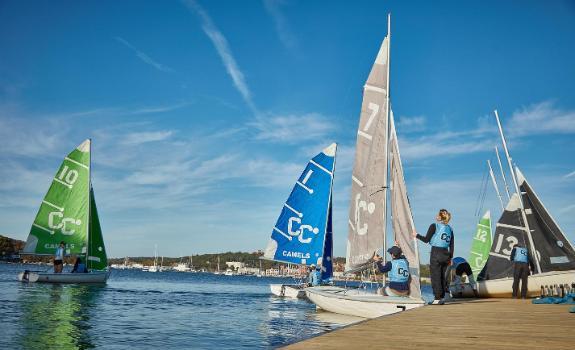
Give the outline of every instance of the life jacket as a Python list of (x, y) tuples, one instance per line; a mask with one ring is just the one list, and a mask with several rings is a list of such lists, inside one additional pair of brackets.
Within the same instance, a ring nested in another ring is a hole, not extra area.
[(430, 242), (431, 246), (442, 248), (449, 248), (451, 240), (453, 235), (452, 230), (450, 226), (442, 223), (436, 223), (435, 232)]
[(528, 261), (528, 252), (526, 248), (522, 247), (516, 247), (514, 258), (514, 262), (527, 263)]
[(404, 258), (395, 259), (391, 260), (392, 267), (388, 274), (389, 282), (398, 282), (403, 283), (408, 282), (410, 274), (409, 271), (409, 265), (408, 261)]
[(55, 258), (55, 260), (63, 260), (64, 254), (64, 248), (58, 247), (56, 251)]

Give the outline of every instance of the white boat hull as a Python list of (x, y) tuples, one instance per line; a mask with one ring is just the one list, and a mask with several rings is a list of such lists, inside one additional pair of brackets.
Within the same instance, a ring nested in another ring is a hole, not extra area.
[(21, 272), (18, 276), (18, 280), (24, 282), (53, 283), (75, 284), (76, 283), (106, 283), (109, 273), (105, 271), (93, 271), (95, 272), (83, 273), (58, 273), (36, 272)]
[[(528, 297), (536, 297), (541, 295), (541, 286), (549, 286), (566, 284), (570, 285), (575, 282), (575, 270), (568, 270), (570, 271), (550, 272), (528, 276)], [(478, 281), (477, 285), (479, 297), (488, 298), (510, 298), (512, 295), (512, 288), (513, 278), (504, 278), (502, 279), (498, 279), (483, 281)], [(454, 297), (474, 297), (473, 290), (469, 284), (465, 284), (462, 292), (454, 291)]]
[(297, 298), (306, 299), (306, 293), (304, 289), (301, 285), (296, 285), (274, 284), (270, 284), (270, 288), (272, 293), (273, 294), (280, 297), (287, 297), (297, 299)]
[(378, 295), (359, 290), (351, 290), (338, 287), (311, 287), (305, 289), (308, 299), (317, 305), (317, 307), (327, 311), (345, 315), (367, 318), (374, 318), (424, 306), (425, 302), (421, 299), (416, 299), (408, 297), (394, 297)]

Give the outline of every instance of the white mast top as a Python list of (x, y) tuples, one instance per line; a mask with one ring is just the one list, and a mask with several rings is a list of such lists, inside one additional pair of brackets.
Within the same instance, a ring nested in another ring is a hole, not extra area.
[[(389, 161), (389, 129), (390, 97), (390, 55), (391, 33), (391, 15), (389, 12), (387, 18), (388, 29), (387, 40), (388, 38), (387, 46), (387, 64), (386, 109), (386, 122), (385, 153), (385, 164), (387, 165)], [(382, 254), (384, 265), (387, 260), (386, 252), (387, 248), (387, 197), (389, 182), (388, 173), (389, 169), (388, 168), (384, 174), (384, 182), (383, 211), (383, 237)], [(385, 275), (383, 278), (383, 282), (385, 285)]]
[(505, 208), (500, 191), (499, 191), (495, 176), (489, 159), (487, 162), (489, 169), (490, 176), (497, 195), (498, 196), (503, 212), (505, 209)]
[(495, 151), (499, 166), (503, 180), (505, 189), (507, 194), (508, 200), (512, 199), (511, 198), (508, 186), (503, 169), (497, 146), (495, 146)]
[(499, 118), (497, 110), (494, 111), (498, 126), (504, 149), (510, 170), (511, 175), (514, 183), (516, 192), (519, 198), (521, 209), (522, 216), (529, 241), (532, 249), (531, 253), (534, 258), (537, 269), (537, 273), (541, 273), (540, 263), (537, 257), (536, 250), (531, 233), (531, 231), (527, 219), (523, 202), (523, 200), (512, 163), (511, 158), (509, 154), (506, 142), (503, 132), (501, 124)]

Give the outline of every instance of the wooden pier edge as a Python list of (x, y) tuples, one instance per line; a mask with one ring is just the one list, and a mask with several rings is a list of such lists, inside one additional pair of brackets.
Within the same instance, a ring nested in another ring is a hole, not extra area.
[(358, 323), (283, 347), (290, 350), (307, 349), (427, 349), (433, 348), (472, 349), (575, 349), (575, 314), (568, 312), (573, 305), (560, 304), (556, 305), (534, 305), (531, 300), (503, 299), (476, 299), (470, 300), (453, 301), (443, 305), (427, 306), (413, 310)]

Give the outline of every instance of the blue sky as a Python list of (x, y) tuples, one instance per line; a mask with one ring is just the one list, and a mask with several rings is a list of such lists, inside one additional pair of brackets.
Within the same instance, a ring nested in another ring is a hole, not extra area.
[[(93, 181), (109, 256), (152, 255), (155, 243), (163, 256), (234, 250), (251, 251), (264, 248), (283, 203), (308, 159), (334, 140), (339, 143), (334, 190), (335, 254), (344, 256), (354, 147), (363, 85), (387, 29), (386, 14), (392, 11), (391, 90), (407, 184), (418, 230), (423, 233), (441, 206), (452, 211), (458, 254), (467, 255), (475, 225), (477, 199), (487, 159), (494, 159), (493, 148), (499, 142), (492, 110), (497, 107), (508, 135), (512, 156), (571, 241), (575, 240), (575, 44), (575, 5), (568, 1), (410, 1), (104, 1), (78, 2), (2, 1), (0, 7), (0, 233), (25, 240), (40, 203), (64, 155), (89, 136), (93, 139)], [(491, 186), (484, 204), (498, 217), (500, 210)], [(421, 244), (424, 262), (429, 248)]]

